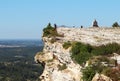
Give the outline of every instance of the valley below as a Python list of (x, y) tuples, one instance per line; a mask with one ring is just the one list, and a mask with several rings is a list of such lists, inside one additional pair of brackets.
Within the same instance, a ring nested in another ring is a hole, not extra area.
[(0, 81), (39, 81), (39, 76), (42, 72), (42, 68), (43, 69), (41, 65), (36, 64), (34, 61), (34, 56), (36, 52), (37, 54), (37, 52), (42, 50), (43, 46), (42, 42), (39, 40), (0, 40)]

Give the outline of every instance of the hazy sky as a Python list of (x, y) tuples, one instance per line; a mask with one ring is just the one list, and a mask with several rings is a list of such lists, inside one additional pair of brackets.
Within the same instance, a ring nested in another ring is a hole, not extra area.
[(55, 23), (58, 25), (77, 26), (79, 26), (78, 27), (82, 25), (85, 27), (89, 27), (94, 19), (97, 19), (99, 26), (111, 26), (113, 22), (118, 21), (119, 24), (120, 22), (120, 0), (0, 0), (0, 39), (39, 39), (41, 38), (42, 30), (50, 21), (52, 25), (53, 24)]

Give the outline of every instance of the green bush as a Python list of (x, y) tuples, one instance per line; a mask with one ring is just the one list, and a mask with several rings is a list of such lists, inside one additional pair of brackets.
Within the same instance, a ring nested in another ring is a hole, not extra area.
[(120, 27), (118, 23), (116, 22), (114, 23), (113, 23), (112, 27)]
[(82, 79), (84, 80), (82, 81), (91, 81), (93, 77), (94, 77), (96, 72), (93, 68), (93, 67), (88, 66), (87, 68), (86, 66), (86, 68), (82, 70), (83, 75)]
[(89, 45), (84, 44), (82, 43), (76, 42), (76, 43), (72, 45), (72, 50), (71, 48), (72, 56), (71, 54), (72, 59), (74, 59), (77, 63), (82, 64), (86, 62), (91, 56), (92, 47)]
[(83, 77), (82, 77), (84, 81), (91, 81), (93, 77), (94, 77), (96, 73), (101, 73), (105, 67), (106, 66), (104, 66), (99, 62), (97, 62), (93, 64), (84, 68), (83, 70), (82, 68)]
[(47, 36), (51, 36), (49, 37), (54, 36), (58, 36), (58, 34), (55, 28), (50, 25), (52, 24), (49, 23), (46, 28), (43, 29), (43, 37)]
[(76, 61), (77, 63), (82, 64), (84, 63), (92, 57), (95, 56), (104, 55), (108, 56), (107, 55), (111, 54), (116, 53), (120, 54), (120, 45), (116, 43), (109, 44), (105, 45), (97, 46), (93, 46), (86, 44), (78, 42), (74, 42), (76, 43), (72, 44), (72, 49), (71, 50), (72, 56), (71, 54), (72, 59)]
[(74, 42), (76, 43), (72, 44), (72, 49), (71, 50), (72, 54), (77, 55), (81, 52), (91, 52), (91, 50), (89, 49), (93, 49), (89, 47), (91, 46), (89, 45), (88, 45), (78, 42)]
[(106, 48), (103, 44), (102, 46), (96, 47), (94, 47), (93, 51), (92, 49), (92, 54), (95, 55), (102, 55), (106, 54), (106, 52), (105, 48)]
[[(108, 58), (108, 55), (115, 53), (116, 53), (120, 54), (120, 45), (116, 43), (112, 43), (105, 45), (97, 46), (93, 46), (86, 44), (78, 42), (74, 42), (73, 44), (72, 42), (71, 56), (73, 60), (79, 64), (85, 64), (86, 62), (86, 61), (90, 60), (91, 62), (89, 66), (84, 68), (82, 71), (83, 75), (83, 81), (91, 81), (95, 74), (98, 73), (102, 73), (112, 78), (113, 80), (114, 81), (118, 81), (119, 79), (119, 77), (120, 73), (119, 75), (118, 71), (111, 71), (110, 72), (111, 68), (106, 68), (110, 65), (115, 65), (115, 61)], [(106, 66), (101, 62), (107, 63), (108, 66)]]
[(69, 42), (65, 42), (63, 45), (63, 48), (68, 49), (71, 45), (72, 44), (68, 41)]
[(81, 64), (85, 64), (88, 59), (89, 61), (89, 59), (91, 56), (91, 54), (87, 52), (81, 52), (80, 54), (76, 55), (72, 55), (72, 59), (74, 59), (77, 63)]
[(116, 53), (120, 54), (120, 45), (116, 43), (111, 43), (109, 44), (96, 47), (92, 47), (94, 48), (92, 51), (93, 54), (96, 55), (106, 55)]
[(78, 55), (80, 53), (81, 43), (78, 42), (72, 45), (72, 50), (71, 48), (72, 55)]

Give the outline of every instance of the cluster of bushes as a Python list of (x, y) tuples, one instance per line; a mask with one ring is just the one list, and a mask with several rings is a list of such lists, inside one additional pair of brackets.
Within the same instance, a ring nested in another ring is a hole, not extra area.
[(88, 65), (90, 65), (101, 62), (101, 64), (102, 62), (104, 66), (116, 66), (115, 62), (116, 64), (116, 60), (112, 59), (108, 58), (110, 57), (104, 56), (95, 56), (91, 57), (88, 61)]
[[(119, 73), (120, 70), (111, 68), (112, 67), (108, 67), (104, 66), (99, 62), (96, 63), (90, 66), (88, 66), (83, 69), (82, 68), (82, 72), (83, 76), (82, 77), (83, 81), (91, 81), (95, 75), (96, 73), (103, 74), (111, 78), (112, 80), (113, 81), (119, 81), (120, 79), (120, 71)], [(119, 69), (120, 69), (120, 67), (118, 67)]]
[(82, 64), (83, 64), (92, 57), (94, 56), (103, 55), (107, 55), (111, 54), (116, 53), (120, 54), (120, 45), (116, 43), (109, 44), (100, 46), (91, 46), (91, 45), (78, 42), (77, 42), (73, 44), (72, 43), (72, 47), (71, 51), (72, 55), (71, 54), (72, 59), (76, 61), (77, 63)]
[(49, 23), (46, 28), (43, 29), (43, 37), (47, 37), (45, 36), (50, 37), (63, 36), (59, 34), (58, 33), (56, 29), (56, 28), (57, 27), (55, 23), (55, 27), (52, 27), (50, 23)]
[(120, 45), (116, 43), (109, 43), (109, 44), (96, 47), (93, 47), (92, 53), (95, 55), (107, 55), (111, 54), (116, 53), (120, 54)]
[(83, 69), (82, 70), (83, 75), (82, 79), (85, 81), (91, 81), (97, 72), (98, 73), (102, 73), (102, 71), (105, 70), (103, 69), (107, 67), (105, 66), (103, 66), (100, 62), (96, 62), (96, 63), (90, 66), (88, 66)]
[(49, 23), (46, 28), (43, 29), (43, 36), (53, 36), (57, 35), (57, 32), (54, 27), (52, 27), (50, 23)]
[[(111, 65), (110, 61), (112, 60), (107, 57), (97, 56), (95, 56), (93, 57), (88, 61), (92, 63), (88, 64), (90, 65), (88, 66), (83, 69), (82, 68), (83, 77), (82, 77), (84, 81), (91, 81), (95, 75), (96, 73), (103, 74), (107, 76), (111, 73), (112, 69), (111, 68), (104, 65), (103, 62), (108, 64), (106, 65), (109, 65), (109, 62)], [(115, 81), (117, 81), (116, 79)], [(110, 76), (110, 78), (111, 78), (111, 77)], [(113, 81), (114, 81), (114, 80), (113, 79)]]
[(72, 47), (71, 51), (72, 55), (71, 54), (72, 59), (76, 61), (77, 63), (82, 64), (86, 62), (91, 56), (91, 52), (93, 48), (89, 45), (87, 44), (88, 45), (78, 42), (77, 42), (73, 44)]
[(82, 70), (83, 78), (82, 76), (83, 81), (91, 81), (94, 76), (96, 73), (96, 71), (92, 68), (94, 67), (89, 67), (91, 66), (87, 67), (86, 68)]
[(109, 77), (114, 81), (116, 81), (120, 80), (119, 74), (120, 75), (119, 71), (115, 70), (110, 67), (107, 66), (116, 66), (115, 61), (116, 60), (109, 59), (108, 56), (114, 54), (112, 53), (116, 53), (120, 54), (120, 45), (116, 43), (110, 43), (106, 45), (96, 46), (91, 46), (91, 45), (78, 42), (76, 42), (72, 44), (72, 48), (71, 51), (72, 55), (71, 56), (73, 60), (81, 65), (84, 65), (86, 62), (87, 60), (89, 64), (89, 66), (88, 66), (83, 69), (82, 68), (83, 77), (82, 77), (84, 81), (91, 81), (93, 77), (94, 77), (96, 73), (100, 73), (101, 75), (101, 73)]

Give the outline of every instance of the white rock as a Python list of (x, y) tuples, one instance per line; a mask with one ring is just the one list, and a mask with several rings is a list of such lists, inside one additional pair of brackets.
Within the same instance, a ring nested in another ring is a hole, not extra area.
[[(81, 28), (67, 28), (59, 27), (61, 28), (57, 28), (58, 33), (64, 35), (64, 37), (57, 37), (60, 39), (54, 43), (52, 43), (50, 42), (51, 38), (43, 37), (44, 44), (44, 48), (43, 50), (44, 54), (42, 55), (36, 55), (35, 58), (36, 62), (38, 60), (41, 62), (45, 62), (45, 67), (43, 73), (40, 77), (42, 80), (43, 81), (80, 81), (82, 76), (81, 71), (81, 66), (78, 64), (74, 63), (70, 56), (71, 56), (70, 49), (70, 48), (66, 50), (62, 46), (64, 42), (69, 41), (76, 41), (86, 43), (97, 46), (104, 44), (115, 42), (120, 44), (120, 28)], [(59, 70), (60, 66), (62, 66), (64, 63), (66, 66), (67, 67), (62, 70)], [(117, 57), (118, 60), (120, 60), (120, 57)], [(101, 75), (104, 78), (107, 76)], [(97, 81), (93, 79), (92, 81)], [(96, 73), (96, 77), (98, 76)], [(107, 79), (106, 81), (108, 81)]]

